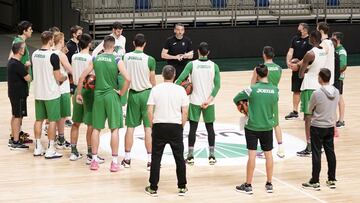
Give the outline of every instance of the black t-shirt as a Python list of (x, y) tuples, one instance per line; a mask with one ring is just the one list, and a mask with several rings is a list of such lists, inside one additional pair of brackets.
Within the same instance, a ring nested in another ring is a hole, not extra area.
[(28, 73), (24, 65), (19, 60), (12, 58), (11, 58), (8, 63), (7, 68), (8, 66), (8, 97), (13, 98), (25, 98), (28, 96), (29, 90), (27, 81), (24, 78)]
[[(168, 50), (168, 54), (174, 56), (180, 54), (184, 54), (191, 51), (192, 49), (192, 42), (189, 38), (185, 36), (181, 39), (177, 39), (175, 35), (173, 36), (172, 36), (167, 39), (163, 48)], [(189, 60), (184, 60), (180, 61), (176, 60), (167, 60), (167, 62), (169, 65), (173, 65), (175, 68), (179, 67), (183, 69)]]
[(80, 52), (81, 51), (79, 46), (74, 41), (70, 39), (66, 44), (66, 46), (68, 50), (68, 53), (67, 51), (66, 55), (70, 64), (72, 63), (72, 56), (75, 54)]
[(298, 58), (296, 59), (302, 60), (304, 56), (307, 52), (313, 48), (313, 47), (309, 42), (309, 36), (305, 38), (301, 38), (301, 37), (297, 35), (293, 37), (291, 41), (291, 45), (290, 47), (294, 49), (293, 56), (293, 58)]
[(335, 66), (334, 75), (335, 79), (334, 83), (338, 82), (341, 74), (340, 69), (340, 58), (339, 53), (338, 55), (335, 51)]

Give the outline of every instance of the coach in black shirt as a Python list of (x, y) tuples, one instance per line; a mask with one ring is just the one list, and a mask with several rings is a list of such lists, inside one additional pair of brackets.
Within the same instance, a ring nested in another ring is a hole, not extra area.
[[(302, 60), (304, 56), (308, 51), (312, 49), (312, 45), (310, 45), (309, 40), (309, 26), (305, 23), (300, 23), (298, 27), (298, 34), (293, 37), (291, 41), (291, 45), (288, 51), (286, 59), (287, 61), (287, 65), (290, 69), (291, 60), (293, 59), (297, 59)], [(293, 93), (293, 111), (288, 114), (285, 118), (287, 120), (293, 119), (297, 119), (299, 117), (298, 112), (298, 108), (300, 101), (300, 90), (302, 82), (302, 79), (299, 78), (299, 72), (297, 71), (293, 71), (291, 81), (292, 79), (292, 85), (291, 89)]]
[(28, 86), (28, 82), (31, 81), (31, 77), (28, 72), (27, 68), (20, 62), (21, 58), (24, 54), (26, 46), (24, 42), (19, 42), (12, 45), (12, 51), (13, 55), (10, 59), (8, 63), (8, 97), (9, 97), (12, 109), (11, 128), (11, 132), (13, 136), (13, 141), (9, 148), (14, 150), (19, 149), (28, 149), (29, 147), (19, 142), (19, 136), (21, 123), (23, 117), (27, 116), (27, 105), (26, 100), (28, 96), (29, 89)]
[(189, 37), (184, 36), (185, 30), (184, 25), (180, 23), (179, 23), (175, 25), (174, 31), (175, 35), (168, 38), (166, 41), (161, 54), (161, 58), (167, 60), (168, 65), (171, 65), (175, 67), (176, 71), (175, 81), (179, 76), (183, 70), (189, 60), (193, 58), (192, 42)]

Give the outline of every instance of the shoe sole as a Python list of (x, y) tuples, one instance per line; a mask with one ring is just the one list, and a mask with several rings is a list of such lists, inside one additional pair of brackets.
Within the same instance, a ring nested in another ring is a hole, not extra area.
[(28, 148), (16, 148), (10, 147), (10, 150), (15, 151), (26, 151), (30, 149)]
[(319, 188), (308, 187), (302, 186), (303, 189), (312, 190), (316, 191), (320, 191), (321, 190), (320, 186)]
[(297, 154), (297, 156), (302, 157), (311, 157), (311, 153), (310, 155), (303, 155)]
[(184, 193), (178, 193), (178, 196), (186, 196), (186, 194)]
[(117, 172), (121, 169), (115, 169), (117, 170), (111, 169), (110, 168), (110, 172)]
[(235, 189), (237, 192), (251, 195), (253, 194), (252, 190), (251, 192), (247, 192), (242, 190)]
[(285, 156), (286, 155), (281, 155), (277, 154), (278, 157), (280, 158), (284, 158)]
[(44, 154), (46, 153), (42, 153), (40, 154), (33, 154), (34, 157), (38, 157), (46, 155)]
[(151, 194), (150, 192), (146, 191), (145, 192), (146, 194), (152, 197), (158, 197), (158, 194)]
[(217, 163), (215, 162), (209, 162), (209, 165), (215, 165)]
[(293, 117), (295, 118), (285, 118), (285, 120), (299, 120), (301, 118), (297, 117)]
[(91, 168), (90, 166), (90, 170), (92, 171), (96, 171), (100, 168)]
[(82, 155), (81, 157), (76, 157), (78, 158), (74, 159), (69, 158), (70, 161), (76, 161), (80, 159), (82, 159)]
[(62, 158), (62, 156), (58, 156), (48, 157), (45, 156), (45, 159), (57, 159)]
[(273, 190), (267, 190), (265, 189), (267, 193), (273, 193)]
[(336, 189), (336, 186), (326, 186), (329, 187), (331, 189)]
[(338, 127), (335, 128), (341, 129), (346, 127), (344, 126), (340, 126)]

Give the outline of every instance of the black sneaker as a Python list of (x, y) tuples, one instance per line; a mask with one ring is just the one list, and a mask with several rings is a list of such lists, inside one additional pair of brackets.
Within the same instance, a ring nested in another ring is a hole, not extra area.
[(193, 166), (194, 164), (194, 157), (190, 156), (192, 157), (187, 157), (185, 161), (188, 165)]
[(27, 146), (18, 141), (19, 142), (14, 142), (14, 140), (10, 147), (11, 150), (28, 150), (29, 148), (29, 146)]
[(266, 192), (269, 193), (273, 193), (273, 187), (272, 183), (268, 182), (266, 182), (265, 187)]
[(241, 186), (236, 186), (236, 191), (239, 192), (249, 194), (253, 194), (252, 188), (251, 184), (243, 183), (245, 184), (239, 185)]
[(178, 188), (178, 196), (185, 196), (187, 191), (189, 190), (185, 187), (186, 188)]
[(301, 151), (297, 152), (297, 156), (304, 157), (310, 157), (311, 155), (311, 151), (306, 148), (307, 149), (305, 149)]
[(72, 127), (73, 123), (71, 120), (67, 119), (65, 122), (65, 126), (68, 127)]
[(147, 171), (150, 171), (151, 169), (151, 162), (147, 162)]
[(306, 189), (311, 189), (316, 191), (320, 191), (321, 187), (320, 189), (320, 183), (311, 183), (310, 181), (305, 183), (304, 184), (303, 182), (302, 187)]
[(215, 165), (215, 164), (217, 161), (215, 157), (216, 156), (209, 156), (208, 161), (209, 161), (209, 165)]
[(337, 121), (336, 123), (336, 127), (339, 128), (344, 128), (345, 126), (345, 121)]
[(326, 180), (326, 185), (331, 189), (336, 189), (336, 180), (330, 181), (329, 179), (327, 182)]
[(14, 141), (12, 137), (8, 140), (8, 147), (12, 147), (10, 146), (12, 145)]
[(158, 195), (157, 191), (155, 190), (153, 190), (149, 187), (151, 186), (147, 186), (145, 189), (145, 193), (153, 197), (157, 197)]
[(293, 111), (291, 112), (287, 115), (285, 117), (286, 120), (292, 120), (300, 118), (299, 117), (299, 115), (297, 111)]
[(58, 135), (55, 143), (55, 147), (60, 150), (65, 149), (71, 149), (71, 145), (70, 142), (69, 142), (63, 137), (60, 138)]
[(123, 164), (124, 168), (130, 168), (131, 164), (131, 159), (128, 160), (124, 159), (123, 159), (121, 163), (122, 166)]

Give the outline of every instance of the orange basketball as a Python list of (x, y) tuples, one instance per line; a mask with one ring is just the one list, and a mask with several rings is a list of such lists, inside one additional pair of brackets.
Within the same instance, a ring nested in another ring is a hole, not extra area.
[(96, 79), (95, 75), (89, 74), (91, 75), (86, 76), (85, 81), (84, 87), (87, 89), (95, 89), (95, 83)]
[(189, 80), (184, 80), (186, 81), (183, 81), (180, 85), (185, 88), (185, 90), (188, 96), (189, 95), (191, 94), (193, 89), (192, 84)]
[(243, 101), (238, 102), (237, 107), (237, 108), (239, 112), (245, 114), (243, 115), (248, 115), (248, 102), (245, 100)]

